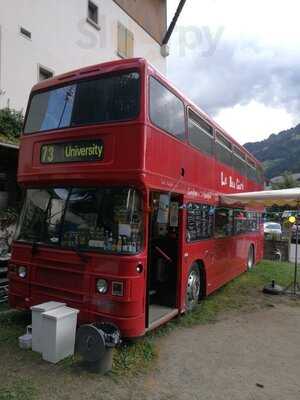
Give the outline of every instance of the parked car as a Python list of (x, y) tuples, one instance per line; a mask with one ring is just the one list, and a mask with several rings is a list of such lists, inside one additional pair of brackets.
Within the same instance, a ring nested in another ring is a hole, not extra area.
[(278, 223), (269, 221), (264, 223), (264, 231), (265, 237), (272, 237), (281, 238), (282, 233), (282, 229), (280, 224)]

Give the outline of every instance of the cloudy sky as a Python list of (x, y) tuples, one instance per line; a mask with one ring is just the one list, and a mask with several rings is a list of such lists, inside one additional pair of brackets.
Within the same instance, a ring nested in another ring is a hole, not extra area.
[[(300, 0), (187, 0), (186, 4), (170, 43), (171, 53), (168, 59), (168, 77), (173, 83), (205, 111), (214, 117), (216, 121), (241, 143), (260, 140), (280, 131), (291, 127), (300, 122)], [(169, 0), (169, 16), (173, 15), (178, 4), (179, 0)]]

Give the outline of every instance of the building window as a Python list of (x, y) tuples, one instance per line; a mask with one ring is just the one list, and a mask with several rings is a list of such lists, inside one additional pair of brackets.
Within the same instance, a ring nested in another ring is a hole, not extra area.
[(133, 33), (128, 30), (123, 24), (119, 23), (118, 24), (118, 55), (123, 58), (129, 58), (133, 57), (134, 53), (134, 37)]
[(20, 27), (20, 33), (28, 39), (31, 39), (31, 32), (24, 28), (25, 27)]
[(98, 24), (98, 6), (94, 3), (92, 1), (88, 1), (88, 12), (87, 21), (97, 29), (101, 29), (100, 28)]
[(53, 72), (41, 66), (39, 66), (38, 73), (38, 80), (41, 81), (52, 78), (54, 74), (53, 73)]

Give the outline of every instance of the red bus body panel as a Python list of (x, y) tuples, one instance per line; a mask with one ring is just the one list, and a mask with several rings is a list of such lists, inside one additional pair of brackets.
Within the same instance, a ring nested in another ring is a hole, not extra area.
[[(9, 274), (10, 279), (9, 300), (12, 307), (27, 309), (31, 306), (49, 300), (60, 300), (80, 310), (79, 322), (110, 321), (118, 325), (124, 337), (134, 337), (143, 335), (146, 329), (145, 320), (146, 298), (148, 231), (149, 214), (147, 210), (151, 190), (167, 192), (176, 186), (176, 193), (182, 194), (184, 203), (195, 202), (218, 205), (220, 193), (231, 193), (238, 191), (228, 184), (229, 180), (243, 186), (239, 191), (261, 190), (262, 186), (240, 175), (234, 170), (201, 153), (186, 142), (182, 142), (153, 125), (148, 116), (148, 76), (154, 75), (182, 98), (187, 108), (191, 106), (216, 128), (225, 132), (163, 79), (154, 69), (141, 59), (134, 59), (108, 63), (79, 70), (38, 84), (33, 91), (88, 77), (119, 70), (139, 70), (141, 77), (141, 107), (139, 117), (133, 121), (65, 129), (22, 136), (18, 172), (18, 181), (24, 188), (32, 187), (77, 185), (82, 186), (117, 185), (133, 185), (141, 191), (144, 201), (144, 247), (140, 254), (132, 256), (103, 254), (88, 251), (89, 261), (85, 262), (73, 251), (49, 247), (41, 245), (34, 252), (31, 245), (14, 241), (11, 264), (28, 266), (29, 275), (24, 279), (18, 277), (15, 269), (11, 268)], [(187, 244), (185, 237), (186, 210), (182, 209), (180, 213), (181, 226), (177, 309), (185, 311), (185, 289), (188, 270), (195, 260), (201, 260), (205, 269), (205, 294), (210, 293), (247, 269), (245, 262), (250, 244), (254, 245), (256, 262), (262, 258), (263, 250), (262, 232), (237, 235), (219, 239), (213, 238)], [(43, 165), (40, 161), (40, 147), (45, 143), (65, 142), (87, 137), (91, 139), (102, 138), (104, 145), (104, 161)], [(124, 297), (113, 296), (110, 291), (105, 296), (96, 292), (96, 280), (99, 276), (111, 282), (115, 281), (124, 283)], [(143, 265), (143, 273), (137, 272), (137, 265)], [(182, 168), (185, 174), (181, 178)]]

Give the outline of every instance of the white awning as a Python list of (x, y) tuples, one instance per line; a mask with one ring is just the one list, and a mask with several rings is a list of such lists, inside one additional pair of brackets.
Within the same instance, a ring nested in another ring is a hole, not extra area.
[(269, 190), (266, 191), (248, 192), (233, 194), (224, 195), (220, 196), (221, 204), (228, 205), (244, 205), (259, 206), (257, 205), (268, 207), (268, 206), (277, 205), (281, 206), (286, 205), (293, 207), (300, 206), (300, 188), (290, 188), (292, 189)]

